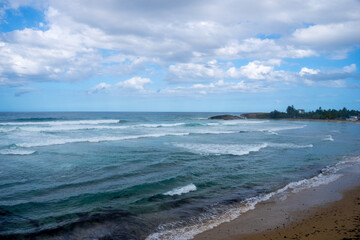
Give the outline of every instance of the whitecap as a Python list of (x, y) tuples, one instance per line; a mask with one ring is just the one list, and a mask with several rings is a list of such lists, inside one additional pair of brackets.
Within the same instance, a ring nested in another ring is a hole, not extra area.
[(267, 201), (273, 197), (279, 197), (279, 199), (286, 199), (286, 194), (293, 192), (293, 193), (331, 183), (342, 177), (342, 174), (338, 174), (340, 170), (349, 167), (353, 164), (360, 164), (360, 157), (354, 157), (356, 158), (349, 159), (327, 167), (322, 170), (320, 174), (311, 178), (289, 183), (285, 186), (273, 192), (246, 199), (236, 206), (227, 210), (223, 213), (219, 215), (209, 214), (204, 213), (202, 216), (192, 219), (188, 222), (195, 222), (195, 224), (188, 225), (184, 227), (182, 222), (173, 222), (160, 225), (157, 232), (151, 234), (145, 239), (148, 240), (170, 239), (185, 240), (192, 239), (195, 235), (218, 226), (223, 223), (232, 221), (241, 215), (251, 210), (255, 209), (256, 205), (259, 203)]
[(73, 121), (75, 120), (69, 121), (56, 121), (32, 122), (1, 122), (0, 125), (70, 125), (89, 124), (95, 125), (100, 124), (112, 124), (119, 123), (119, 120), (113, 119), (108, 119), (106, 120), (79, 120)]
[(298, 126), (290, 126), (274, 127), (261, 129), (260, 131), (269, 132), (274, 132), (286, 130), (301, 129), (307, 126), (308, 125), (300, 125)]
[(139, 124), (135, 126), (144, 127), (152, 128), (167, 127), (173, 127), (178, 126), (185, 125), (185, 123), (170, 123), (166, 124), (164, 123), (161, 123), (157, 124)]
[(107, 141), (114, 141), (127, 140), (143, 138), (154, 138), (168, 136), (182, 136), (189, 135), (189, 133), (161, 133), (157, 134), (146, 134), (142, 135), (124, 136), (116, 137), (108, 136), (98, 137), (84, 138), (62, 139), (47, 139), (43, 141), (35, 142), (30, 142), (20, 143), (16, 144), (16, 146), (29, 148), (30, 147), (36, 147), (45, 146), (58, 145), (71, 143), (75, 143), (86, 142), (95, 143)]
[(18, 127), (18, 129), (23, 131), (38, 132), (52, 132), (71, 131), (84, 130), (101, 129), (108, 130), (125, 129), (131, 127), (129, 126), (120, 126), (100, 125), (67, 125), (59, 126), (55, 125), (55, 126), (32, 127)]
[(327, 135), (326, 137), (321, 140), (325, 141), (334, 141), (333, 137), (331, 135)]
[(178, 147), (183, 148), (191, 152), (198, 154), (209, 155), (213, 154), (214, 155), (238, 155), (236, 156), (246, 155), (252, 152), (257, 152), (264, 148), (265, 148), (269, 145), (267, 143), (257, 144), (202, 144), (182, 143), (175, 143), (174, 146)]
[(185, 186), (176, 188), (172, 190), (162, 194), (165, 195), (170, 195), (168, 196), (181, 195), (187, 193), (191, 191), (196, 191), (197, 189), (197, 187), (192, 183), (190, 184), (189, 184)]
[(300, 145), (289, 143), (269, 143), (268, 146), (271, 147), (281, 148), (288, 149), (295, 149), (308, 148), (312, 148), (313, 146), (313, 144)]
[(219, 134), (230, 134), (239, 133), (239, 131), (226, 131), (210, 130), (211, 131), (207, 130), (198, 130), (191, 132), (194, 134), (216, 134), (214, 135)]
[(12, 127), (10, 128), (6, 128), (0, 129), (0, 133), (5, 133), (15, 131), (19, 128), (16, 127)]
[(1, 151), (0, 149), (0, 154), (3, 155), (30, 155), (36, 152), (36, 151), (27, 150), (19, 149), (2, 149)]

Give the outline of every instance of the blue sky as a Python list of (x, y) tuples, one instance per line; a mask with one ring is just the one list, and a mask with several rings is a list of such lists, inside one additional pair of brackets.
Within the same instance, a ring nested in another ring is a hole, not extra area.
[(242, 112), (284, 110), (290, 105), (307, 110), (313, 110), (319, 107), (339, 109), (343, 107), (360, 110), (360, 2), (356, 0), (321, 1), (317, 0), (283, 1), (186, 0), (182, 1), (144, 0), (123, 1), (119, 0), (90, 1), (72, 0), (51, 0), (0, 0), (0, 111), (189, 111)]

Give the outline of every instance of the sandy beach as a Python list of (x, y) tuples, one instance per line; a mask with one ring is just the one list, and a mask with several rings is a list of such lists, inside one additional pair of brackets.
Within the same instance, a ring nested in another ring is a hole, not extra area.
[(343, 239), (360, 239), (360, 178), (358, 173), (358, 169), (354, 169), (351, 173), (328, 185), (323, 185), (319, 187), (306, 190), (291, 195), (285, 200), (274, 200), (258, 204), (255, 209), (244, 214), (233, 221), (222, 224), (215, 228), (195, 236), (195, 240), (214, 239), (251, 240), (280, 239), (312, 239), (316, 240)]
[(345, 193), (343, 199), (316, 209), (314, 211), (310, 216), (300, 221), (294, 222), (284, 228), (277, 229), (247, 236), (235, 238), (236, 239), (250, 240), (275, 239), (307, 239), (322, 240), (335, 239), (360, 239), (360, 188), (356, 188)]

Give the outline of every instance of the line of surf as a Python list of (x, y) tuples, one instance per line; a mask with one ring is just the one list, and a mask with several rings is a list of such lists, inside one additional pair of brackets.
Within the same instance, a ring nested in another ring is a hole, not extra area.
[(240, 156), (249, 154), (253, 152), (258, 152), (262, 149), (267, 148), (294, 149), (311, 148), (314, 146), (311, 144), (301, 145), (290, 143), (275, 143), (263, 142), (265, 143), (249, 144), (214, 144), (192, 143), (173, 143), (174, 146), (181, 148), (196, 154), (207, 155), (229, 155)]
[(102, 120), (79, 120), (59, 121), (44, 121), (40, 122), (36, 121), (22, 122), (0, 122), (0, 126), (15, 125), (72, 125), (91, 124), (95, 125), (98, 124), (114, 124), (119, 123), (119, 120), (117, 119), (106, 119)]
[(228, 134), (239, 133), (236, 131), (203, 131), (199, 132), (195, 131), (193, 132), (172, 132), (152, 134), (133, 135), (119, 136), (104, 136), (84, 138), (61, 138), (47, 139), (42, 141), (36, 142), (30, 142), (16, 143), (15, 146), (24, 148), (37, 147), (66, 144), (71, 143), (77, 143), (84, 142), (95, 143), (109, 141), (114, 141), (129, 140), (143, 138), (155, 138), (169, 136), (185, 136), (195, 134)]
[(189, 220), (190, 225), (183, 226), (185, 221), (168, 223), (159, 225), (157, 231), (149, 235), (146, 240), (155, 240), (169, 239), (186, 240), (191, 239), (196, 235), (205, 231), (213, 228), (223, 223), (231, 221), (248, 211), (254, 209), (258, 203), (267, 201), (274, 197), (284, 200), (289, 193), (296, 193), (306, 189), (317, 187), (322, 185), (326, 185), (337, 180), (343, 176), (343, 174), (339, 172), (343, 169), (352, 167), (354, 164), (359, 165), (360, 163), (360, 156), (350, 158), (346, 159), (334, 165), (328, 166), (322, 169), (321, 173), (311, 178), (300, 180), (295, 182), (291, 182), (279, 189), (272, 192), (249, 198), (243, 201), (239, 204), (227, 210), (218, 216), (218, 215), (204, 213), (201, 217), (197, 216)]
[(58, 145), (70, 143), (77, 143), (84, 142), (95, 143), (107, 141), (114, 141), (127, 140), (143, 138), (154, 138), (168, 136), (182, 136), (189, 135), (189, 133), (162, 133), (158, 134), (146, 134), (142, 135), (124, 136), (117, 137), (113, 136), (96, 137), (86, 138), (63, 139), (50, 139), (43, 142), (31, 143), (22, 143), (16, 144), (16, 146), (21, 147), (27, 148), (32, 147), (37, 147), (54, 145)]

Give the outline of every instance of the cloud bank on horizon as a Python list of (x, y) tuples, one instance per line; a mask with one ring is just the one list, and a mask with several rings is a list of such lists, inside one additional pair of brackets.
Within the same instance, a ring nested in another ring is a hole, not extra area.
[[(281, 106), (295, 103), (311, 108), (320, 104), (339, 105), (360, 109), (359, 83), (360, 35), (360, 2), (356, 0), (321, 1), (317, 0), (297, 1), (202, 0), (168, 1), (161, 0), (139, 1), (106, 0), (102, 1), (64, 0), (6, 0), (0, 2), (0, 95), (0, 110), (161, 110), (184, 110), (195, 111), (242, 110), (241, 106), (224, 108), (230, 104), (238, 104), (239, 100), (248, 104), (248, 109), (271, 110), (273, 106)], [(126, 99), (133, 99), (132, 104), (124, 108)], [(43, 103), (43, 99), (49, 99), (50, 103)]]

